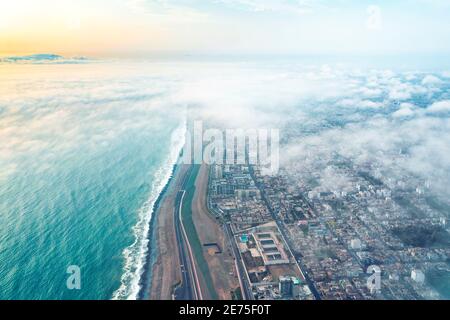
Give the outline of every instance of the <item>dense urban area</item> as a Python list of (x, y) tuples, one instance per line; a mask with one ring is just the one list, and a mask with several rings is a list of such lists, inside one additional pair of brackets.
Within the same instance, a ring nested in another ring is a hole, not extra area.
[[(432, 196), (428, 191), (431, 182), (408, 175), (397, 177), (383, 176), (372, 163), (360, 166), (337, 154), (331, 154), (326, 158), (311, 159), (312, 166), (306, 171), (297, 171), (292, 167), (282, 168), (278, 174), (270, 176), (262, 175), (259, 166), (239, 165), (211, 165), (208, 192), (208, 207), (226, 226), (240, 256), (239, 262), (244, 274), (244, 284), (254, 299), (436, 299), (441, 298), (432, 281), (449, 273), (450, 243), (447, 215), (449, 204)], [(322, 190), (317, 181), (319, 171), (332, 170), (348, 177), (346, 185)], [(373, 279), (379, 275), (380, 283)]]

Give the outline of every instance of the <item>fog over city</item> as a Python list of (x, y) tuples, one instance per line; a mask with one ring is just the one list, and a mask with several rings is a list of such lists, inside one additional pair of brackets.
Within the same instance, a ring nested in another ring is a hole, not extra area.
[[(404, 174), (410, 174), (421, 178), (428, 187), (444, 196), (448, 194), (448, 182), (450, 178), (450, 139), (447, 133), (449, 129), (450, 99), (448, 91), (450, 84), (449, 74), (445, 72), (434, 73), (406, 71), (352, 69), (341, 66), (320, 65), (315, 67), (300, 66), (288, 69), (254, 68), (247, 66), (224, 67), (218, 74), (201, 74), (200, 79), (187, 84), (175, 95), (176, 99), (189, 105), (193, 114), (217, 123), (224, 128), (277, 128), (281, 130), (282, 148), (279, 159), (283, 165), (299, 172), (308, 172), (313, 162), (322, 161), (336, 153), (349, 159), (356, 164), (370, 166), (373, 174), (386, 176), (392, 179), (400, 178)], [(347, 179), (324, 164), (320, 188), (329, 191), (351, 188)]]

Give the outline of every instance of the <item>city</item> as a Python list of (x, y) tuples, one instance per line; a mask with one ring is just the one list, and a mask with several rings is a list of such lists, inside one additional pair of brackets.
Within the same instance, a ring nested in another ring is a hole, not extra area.
[[(447, 218), (445, 209), (448, 203), (438, 201), (427, 194), (427, 182), (408, 177), (409, 185), (383, 176), (374, 177), (371, 172), (376, 169), (356, 166), (346, 159), (335, 154), (326, 159), (313, 159), (314, 166), (310, 172), (297, 172), (284, 168), (275, 176), (262, 176), (259, 167), (240, 165), (211, 165), (208, 199), (209, 208), (229, 228), (242, 260), (248, 284), (255, 298), (265, 299), (435, 299), (439, 297), (435, 291), (424, 283), (425, 275), (434, 272), (449, 272), (448, 261), (450, 254)], [(316, 188), (314, 172), (320, 172), (324, 167), (341, 172), (351, 179), (345, 189), (321, 190)], [(381, 287), (369, 287), (367, 269), (375, 264), (381, 269)]]

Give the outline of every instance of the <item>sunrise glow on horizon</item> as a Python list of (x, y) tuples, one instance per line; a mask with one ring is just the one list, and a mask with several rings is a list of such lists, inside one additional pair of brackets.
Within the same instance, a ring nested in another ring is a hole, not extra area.
[(0, 13), (0, 55), (28, 54), (45, 52), (67, 55), (113, 56), (133, 56), (165, 51), (192, 52), (312, 54), (319, 53), (433, 53), (450, 53), (450, 44), (443, 40), (450, 38), (450, 32), (445, 15), (450, 5), (447, 1), (436, 0), (390, 1), (312, 1), (272, 0), (263, 1), (249, 0), (184, 0), (162, 1), (140, 0), (96, 0), (92, 1), (50, 0), (18, 0), (14, 1), (2, 1)]

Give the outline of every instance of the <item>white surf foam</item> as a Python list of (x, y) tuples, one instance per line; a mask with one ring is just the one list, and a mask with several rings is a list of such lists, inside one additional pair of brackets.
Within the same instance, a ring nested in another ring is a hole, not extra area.
[(179, 155), (185, 143), (186, 121), (183, 125), (176, 129), (171, 136), (171, 148), (169, 156), (162, 166), (155, 173), (150, 196), (139, 211), (139, 218), (138, 222), (133, 228), (133, 233), (135, 237), (133, 244), (126, 248), (123, 252), (125, 263), (120, 286), (113, 294), (112, 299), (117, 300), (125, 300), (123, 299), (133, 300), (137, 299), (140, 289), (140, 279), (143, 273), (146, 259), (148, 252), (148, 245), (149, 241), (148, 237), (151, 219), (153, 214), (153, 208), (159, 196), (170, 179), (172, 174), (173, 167), (177, 163)]

